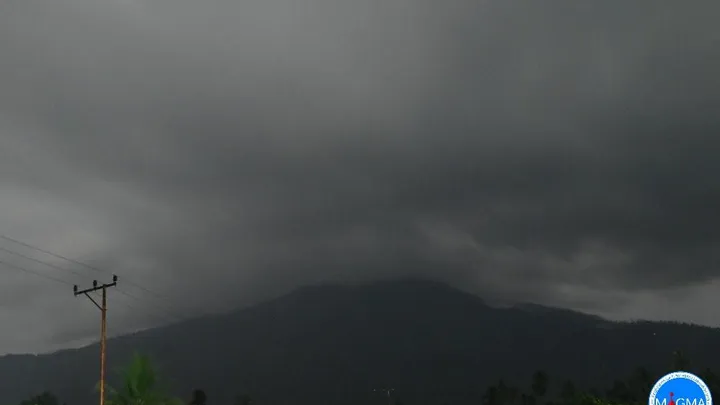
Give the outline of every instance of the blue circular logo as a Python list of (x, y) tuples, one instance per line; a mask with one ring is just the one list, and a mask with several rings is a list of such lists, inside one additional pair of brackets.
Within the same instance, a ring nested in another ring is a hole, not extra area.
[(703, 380), (693, 374), (685, 372), (673, 372), (659, 379), (652, 388), (649, 398), (648, 405), (712, 405), (712, 396), (707, 386)]

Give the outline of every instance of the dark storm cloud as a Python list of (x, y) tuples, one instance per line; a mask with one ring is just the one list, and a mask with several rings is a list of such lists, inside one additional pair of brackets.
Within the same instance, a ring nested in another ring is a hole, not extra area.
[[(498, 301), (533, 301), (581, 309), (616, 317), (666, 317), (715, 324), (719, 321), (696, 311), (712, 301), (717, 274), (720, 190), (713, 179), (720, 171), (717, 155), (720, 59), (715, 51), (720, 35), (713, 18), (720, 9), (713, 2), (585, 3), (378, 1), (348, 2), (321, 1), (180, 2), (119, 0), (46, 2), (5, 2), (0, 8), (0, 164), (1, 232), (94, 265), (151, 288), (159, 299), (127, 282), (120, 286), (136, 299), (115, 294), (117, 333), (172, 319), (162, 313), (186, 316), (252, 302), (303, 284), (330, 281), (352, 282), (402, 275), (420, 275), (445, 280)], [(7, 350), (34, 350), (83, 341), (92, 334), (93, 307), (70, 324), (57, 315), (47, 323), (53, 337), (6, 343)], [(87, 307), (59, 287), (35, 304), (38, 319), (43, 305), (77, 309)], [(109, 276), (44, 255), (44, 259), (87, 273), (86, 279), (61, 273), (71, 284)], [(684, 296), (674, 308), (666, 304), (667, 294)], [(129, 308), (164, 306), (159, 315)], [(2, 322), (17, 319), (8, 311)]]

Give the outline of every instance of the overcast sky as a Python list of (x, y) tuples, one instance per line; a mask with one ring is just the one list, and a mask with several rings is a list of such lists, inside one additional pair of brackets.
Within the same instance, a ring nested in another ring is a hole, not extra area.
[[(117, 333), (254, 302), (305, 284), (364, 281), (399, 276), (422, 276), (446, 281), (497, 302), (532, 302), (576, 309), (620, 319), (673, 319), (720, 326), (720, 258), (720, 34), (718, 1), (698, 1), (265, 0), (5, 0), (0, 3), (0, 234), (96, 267), (99, 272), (6, 240), (0, 240), (0, 352), (46, 351), (97, 338), (99, 313), (89, 301), (72, 296), (72, 283), (90, 286), (93, 278), (110, 282), (112, 271), (121, 276), (119, 290), (110, 292), (110, 332)], [(57, 279), (52, 280), (14, 269), (12, 265)]]

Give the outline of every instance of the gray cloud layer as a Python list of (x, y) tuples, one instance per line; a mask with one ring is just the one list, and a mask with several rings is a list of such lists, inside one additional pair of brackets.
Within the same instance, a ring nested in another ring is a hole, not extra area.
[[(149, 308), (162, 304), (173, 314), (187, 316), (252, 302), (302, 284), (329, 281), (359, 281), (399, 275), (422, 275), (444, 280), (497, 301), (530, 301), (573, 308), (619, 318), (679, 319), (720, 326), (720, 321), (703, 308), (717, 306), (720, 222), (719, 151), (720, 64), (717, 2), (556, 2), (450, 1), (210, 0), (201, 2), (157, 0), (3, 1), (0, 12), (0, 232), (121, 275), (162, 295), (162, 300), (122, 281), (120, 288), (141, 301), (115, 293), (111, 298), (116, 333), (169, 320), (164, 314), (152, 315)], [(72, 297), (69, 287), (8, 269), (2, 273), (0, 320), (18, 333), (0, 340), (1, 351), (35, 351), (82, 343), (96, 335), (97, 309)], [(83, 285), (101, 274), (2, 240), (3, 246), (88, 275), (85, 279), (0, 252), (0, 259)]]

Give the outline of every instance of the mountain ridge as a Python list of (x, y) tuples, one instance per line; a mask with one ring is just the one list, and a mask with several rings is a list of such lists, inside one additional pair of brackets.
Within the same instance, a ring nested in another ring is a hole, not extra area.
[[(451, 400), (460, 403), (478, 403), (483, 387), (501, 378), (524, 384), (534, 370), (543, 369), (555, 378), (572, 378), (580, 384), (607, 383), (639, 366), (660, 370), (667, 365), (671, 351), (681, 349), (700, 365), (720, 363), (720, 350), (713, 348), (720, 337), (720, 330), (707, 327), (655, 322), (621, 323), (567, 310), (533, 305), (502, 309), (490, 307), (481, 298), (436, 281), (417, 279), (403, 279), (355, 285), (323, 284), (298, 288), (283, 296), (229, 313), (207, 316), (108, 340), (108, 369), (114, 384), (113, 370), (137, 351), (153, 356), (180, 395), (187, 396), (194, 387), (206, 390), (211, 403), (228, 403), (238, 394), (250, 394), (258, 404), (295, 403), (360, 404), (376, 401), (371, 389), (391, 383), (407, 402), (432, 403)], [(48, 389), (71, 405), (88, 405), (94, 402), (98, 363), (98, 344), (41, 355), (13, 355), (0, 357), (0, 395), (14, 403)], [(597, 328), (598, 323), (616, 326), (608, 329)]]

